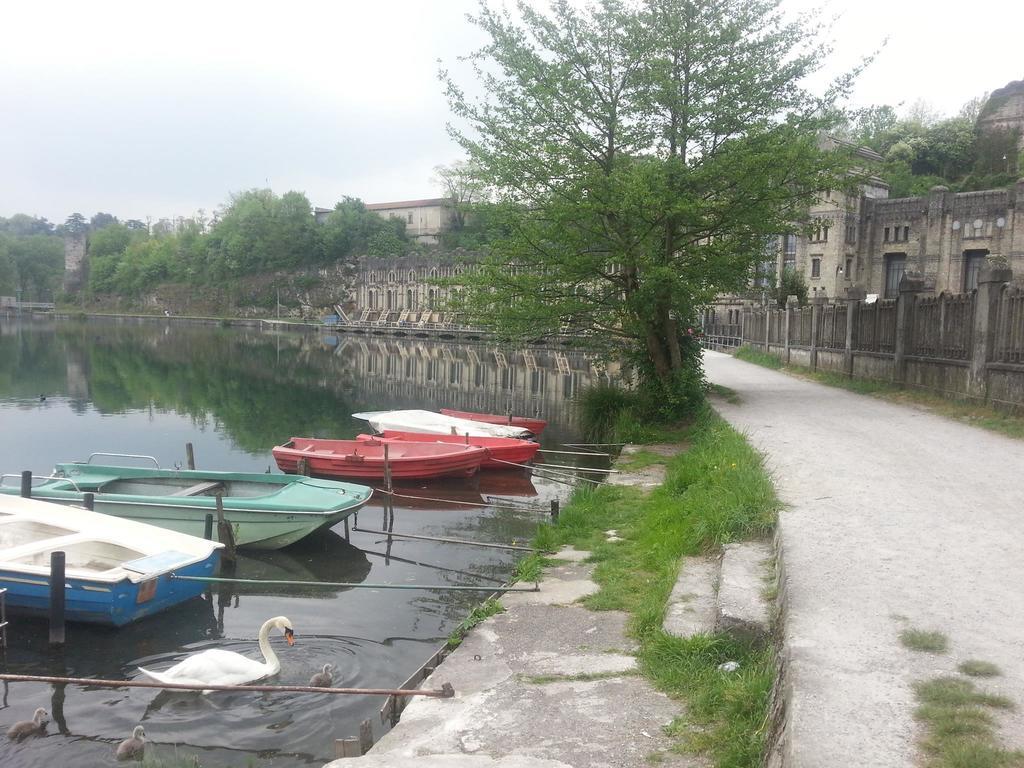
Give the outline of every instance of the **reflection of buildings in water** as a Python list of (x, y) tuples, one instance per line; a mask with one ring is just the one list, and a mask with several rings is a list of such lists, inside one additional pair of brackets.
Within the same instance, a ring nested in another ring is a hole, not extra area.
[(485, 344), (453, 344), (407, 340), (341, 336), (336, 351), (356, 375), (357, 400), (368, 402), (385, 400), (395, 407), (424, 408), (430, 405), (482, 412), (538, 416), (565, 422), (571, 421), (571, 401), (580, 390), (595, 383), (607, 374), (591, 359), (579, 351), (544, 348), (504, 350)]

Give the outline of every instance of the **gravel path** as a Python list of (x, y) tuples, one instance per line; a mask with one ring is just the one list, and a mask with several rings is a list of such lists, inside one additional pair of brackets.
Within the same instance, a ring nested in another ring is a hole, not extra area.
[[(786, 768), (886, 767), (914, 765), (919, 760), (912, 682), (955, 671), (957, 663), (969, 658), (995, 662), (1004, 673), (980, 686), (1013, 697), (1019, 709), (1001, 721), (1001, 736), (1009, 747), (1024, 748), (1024, 515), (1024, 443), (908, 407), (815, 384), (713, 352), (704, 353), (708, 379), (737, 391), (741, 403), (714, 402), (717, 410), (765, 454), (786, 508), (780, 515), (779, 536), (785, 610), (783, 650), (789, 724), (779, 752)], [(909, 627), (941, 631), (949, 637), (950, 651), (937, 655), (911, 652), (899, 643), (899, 632)]]

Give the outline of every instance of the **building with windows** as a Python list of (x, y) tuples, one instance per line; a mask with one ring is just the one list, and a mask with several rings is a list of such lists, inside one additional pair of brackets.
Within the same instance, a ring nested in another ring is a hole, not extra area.
[(931, 292), (965, 293), (976, 288), (978, 271), (986, 258), (1006, 261), (1016, 274), (1024, 275), (1024, 184), (1024, 178), (1011, 188), (956, 194), (941, 186), (933, 188), (926, 197), (889, 199), (884, 183), (866, 183), (856, 197), (828, 191), (810, 213), (814, 222), (808, 234), (783, 234), (778, 241), (777, 270), (794, 269), (804, 277), (812, 295), (844, 299), (851, 290), (894, 298), (904, 271), (922, 274)]

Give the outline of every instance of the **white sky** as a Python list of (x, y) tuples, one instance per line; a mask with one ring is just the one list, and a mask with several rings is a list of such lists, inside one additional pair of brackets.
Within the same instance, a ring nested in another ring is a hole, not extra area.
[[(448, 110), (437, 75), (439, 58), (454, 69), (456, 56), (471, 51), (481, 40), (463, 16), (477, 6), (474, 0), (410, 0), (283, 2), (164, 0), (83, 2), (10, 0), (3, 5), (0, 57), (0, 217), (23, 211), (61, 222), (69, 213), (107, 211), (123, 219), (172, 217), (217, 208), (233, 192), (270, 185), (279, 194), (293, 188), (305, 192), (314, 205), (329, 207), (345, 194), (373, 202), (436, 196), (431, 168), (457, 159), (460, 153), (444, 132)], [(888, 45), (856, 87), (855, 104), (930, 102), (940, 113), (954, 114), (966, 100), (1024, 77), (1019, 37), (1024, 25), (1024, 2), (981, 0), (956, 5), (928, 0), (830, 0), (823, 13), (840, 17), (832, 33), (837, 45), (830, 72), (842, 72), (888, 37)], [(811, 0), (783, 0), (794, 11), (823, 6)]]

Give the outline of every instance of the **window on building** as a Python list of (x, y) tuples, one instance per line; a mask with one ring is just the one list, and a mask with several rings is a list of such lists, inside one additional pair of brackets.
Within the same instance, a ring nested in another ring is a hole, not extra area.
[(891, 230), (889, 227), (885, 227), (884, 230), (884, 242), (890, 242), (890, 234)]
[(848, 256), (845, 260), (845, 277), (848, 281), (853, 279), (853, 258)]
[(964, 252), (963, 267), (963, 289), (965, 293), (975, 290), (978, 286), (978, 280), (981, 268), (985, 264), (985, 260), (988, 254), (988, 250), (972, 250)]
[(811, 278), (819, 278), (821, 273), (821, 257), (812, 257), (811, 262)]
[(845, 242), (848, 244), (855, 244), (856, 242), (857, 228), (856, 224), (848, 224), (845, 229)]
[(901, 253), (891, 253), (885, 255), (885, 298), (890, 299), (899, 297), (899, 283), (905, 271), (906, 261), (906, 255)]
[(909, 226), (904, 226), (902, 233), (902, 240), (905, 242), (909, 241)]
[(412, 224), (413, 222), (413, 215), (411, 212), (407, 213), (407, 224)]
[(796, 265), (797, 237), (793, 234), (788, 234), (783, 236), (783, 269), (796, 270)]

